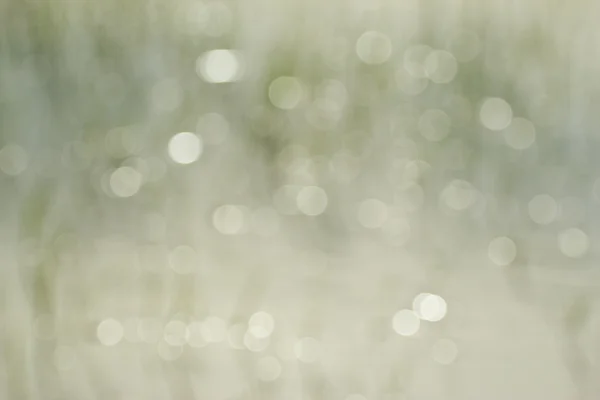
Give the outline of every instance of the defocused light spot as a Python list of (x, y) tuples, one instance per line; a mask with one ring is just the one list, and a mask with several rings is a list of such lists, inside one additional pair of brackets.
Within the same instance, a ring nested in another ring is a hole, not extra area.
[[(308, 183), (312, 183), (316, 180), (315, 177), (315, 163), (311, 158), (307, 157), (297, 157), (290, 160), (288, 164), (284, 168), (285, 172), (296, 182), (299, 183), (303, 182)], [(294, 200), (297, 202), (297, 196)]]
[(451, 126), (451, 121), (449, 116), (444, 111), (436, 109), (431, 109), (424, 112), (419, 119), (418, 125), (421, 135), (428, 140), (432, 142), (437, 142), (442, 140), (448, 136)]
[(518, 150), (523, 150), (528, 148), (535, 142), (536, 134), (535, 126), (527, 119), (518, 117), (513, 119), (509, 126), (508, 126), (504, 132), (504, 137), (507, 144), (511, 147)]
[(209, 51), (201, 55), (196, 62), (196, 73), (206, 81), (212, 83), (224, 83), (238, 81), (242, 75), (242, 62), (240, 54), (231, 50), (219, 49)]
[(511, 106), (503, 99), (495, 97), (485, 99), (480, 109), (480, 120), (484, 127), (494, 131), (500, 131), (508, 127), (511, 122), (513, 114)]
[(121, 167), (130, 167), (139, 173), (142, 177), (142, 184), (146, 181), (149, 174), (149, 167), (145, 159), (140, 157), (130, 157), (122, 162)]
[(416, 181), (424, 176), (431, 169), (431, 165), (426, 162), (422, 160), (412, 160), (405, 163), (403, 168), (402, 179), (405, 181)]
[(198, 321), (194, 321), (189, 324), (187, 328), (188, 332), (188, 336), (187, 340), (189, 345), (194, 348), (201, 348), (207, 345), (208, 342), (205, 339), (203, 335), (203, 326), (202, 322)]
[(297, 197), (297, 208), (304, 214), (310, 216), (316, 216), (322, 214), (326, 209), (328, 202), (328, 196), (322, 188), (315, 186), (307, 186), (300, 190)]
[(455, 78), (458, 68), (456, 59), (451, 53), (441, 50), (434, 50), (428, 54), (424, 64), (426, 73), (428, 78), (435, 83), (449, 83)]
[(343, 106), (340, 104), (328, 98), (318, 98), (312, 102), (306, 112), (306, 119), (313, 127), (324, 130), (333, 129), (341, 119), (343, 114)]
[(20, 174), (26, 170), (29, 162), (29, 158), (26, 152), (21, 146), (13, 144), (9, 144), (0, 149), (0, 170), (8, 175), (15, 176)]
[(321, 351), (321, 345), (319, 341), (314, 338), (310, 337), (306, 337), (297, 341), (294, 346), (294, 353), (297, 358), (301, 361), (305, 363), (314, 363), (319, 359)]
[(408, 95), (414, 96), (419, 94), (423, 92), (427, 87), (429, 83), (429, 80), (423, 77), (417, 77), (413, 76), (402, 66), (396, 70), (395, 76), (395, 80), (397, 84), (399, 89), (403, 92)]
[(426, 60), (432, 50), (429, 46), (423, 45), (416, 45), (410, 47), (405, 51), (403, 59), (403, 63), (404, 67), (408, 72), (412, 76), (416, 78), (426, 78), (427, 76), (425, 65)]
[(392, 51), (392, 45), (388, 36), (380, 32), (372, 31), (367, 31), (359, 37), (356, 43), (356, 52), (360, 60), (367, 64), (381, 64), (385, 62), (390, 58)]
[(366, 199), (359, 205), (357, 218), (359, 223), (366, 228), (371, 229), (381, 228), (388, 219), (388, 205), (377, 199)]
[(436, 342), (432, 348), (431, 353), (433, 359), (437, 362), (444, 365), (448, 365), (454, 362), (458, 354), (458, 349), (456, 345), (452, 340), (446, 339), (441, 339)]
[(166, 361), (173, 361), (177, 359), (182, 355), (183, 351), (183, 346), (177, 345), (172, 345), (164, 341), (160, 341), (157, 347), (157, 352), (160, 358)]
[(217, 145), (222, 143), (226, 140), (230, 133), (230, 125), (226, 118), (221, 114), (212, 112), (202, 115), (198, 120), (196, 127), (197, 132), (202, 137), (204, 142), (210, 145)]
[(122, 324), (118, 321), (114, 319), (106, 319), (99, 324), (97, 328), (97, 336), (100, 343), (106, 346), (113, 346), (119, 343), (122, 339), (124, 334), (124, 330)]
[(119, 167), (111, 173), (109, 181), (111, 192), (115, 195), (122, 198), (134, 196), (140, 189), (142, 182), (142, 175), (134, 169), (130, 167)]
[(462, 180), (454, 180), (446, 186), (441, 195), (442, 201), (451, 209), (458, 211), (464, 210), (472, 206), (477, 199), (477, 191), (469, 182)]
[(289, 76), (282, 76), (275, 79), (270, 83), (268, 91), (269, 98), (272, 104), (276, 107), (285, 110), (291, 110), (298, 106), (304, 95), (304, 91), (303, 86), (299, 79)]
[(202, 336), (206, 342), (213, 343), (219, 343), (224, 341), (227, 337), (227, 328), (224, 320), (218, 317), (211, 316), (206, 318), (203, 322), (201, 326), (201, 332)]
[(253, 352), (260, 352), (265, 350), (269, 346), (270, 342), (270, 338), (269, 336), (261, 338), (255, 337), (249, 329), (244, 335), (243, 342), (247, 349)]
[(481, 41), (475, 32), (464, 30), (459, 30), (454, 36), (451, 41), (450, 50), (460, 62), (468, 62), (473, 60), (479, 53), (481, 49)]
[(315, 96), (318, 98), (330, 100), (338, 106), (341, 107), (346, 104), (348, 97), (348, 93), (345, 85), (340, 81), (332, 79), (326, 79), (320, 84), (315, 88)]
[(164, 332), (164, 339), (169, 345), (176, 346), (182, 346), (187, 342), (189, 334), (187, 326), (183, 321), (173, 320), (168, 323), (165, 327)]
[(216, 230), (222, 234), (227, 235), (234, 235), (242, 233), (245, 227), (246, 219), (245, 211), (242, 207), (234, 205), (223, 205), (216, 209), (213, 215), (213, 224)]
[(192, 247), (184, 245), (180, 245), (175, 248), (170, 252), (169, 257), (169, 265), (176, 273), (181, 274), (188, 274), (192, 272), (199, 267), (198, 262), (198, 254)]
[(589, 248), (590, 243), (587, 234), (581, 230), (576, 228), (572, 228), (564, 231), (559, 234), (559, 247), (561, 252), (565, 255), (572, 258), (579, 258), (585, 255)]
[(442, 297), (434, 294), (426, 293), (418, 294), (413, 301), (413, 309), (417, 316), (423, 320), (434, 322), (442, 320), (445, 316), (447, 312), (447, 303)]
[(76, 359), (76, 354), (72, 347), (66, 346), (58, 346), (54, 352), (54, 363), (57, 369), (63, 371), (69, 370), (75, 365)]
[(176, 78), (168, 78), (160, 81), (153, 86), (151, 92), (151, 98), (152, 104), (157, 110), (166, 111), (174, 111), (181, 105), (183, 97), (182, 89)]
[(260, 311), (253, 314), (249, 320), (248, 327), (248, 331), (253, 335), (258, 338), (264, 338), (269, 336), (272, 334), (274, 327), (274, 319), (268, 312)]
[(420, 320), (416, 313), (411, 310), (404, 309), (397, 312), (393, 317), (392, 322), (392, 326), (395, 332), (403, 336), (410, 336), (415, 335), (418, 331), (420, 327)]
[(507, 237), (497, 237), (491, 241), (488, 247), (488, 256), (493, 263), (499, 266), (504, 266), (508, 265), (512, 263), (516, 257), (517, 253), (517, 249), (514, 241)]
[(196, 134), (188, 132), (182, 132), (173, 136), (170, 140), (168, 146), (168, 151), (169, 155), (174, 162), (181, 164), (190, 164), (198, 160), (203, 150), (203, 143), (201, 138)]
[(549, 195), (545, 194), (541, 194), (534, 197), (528, 204), (528, 210), (530, 218), (536, 223), (544, 225), (550, 223), (556, 219), (558, 211), (558, 207), (557, 203), (554, 198)]
[(257, 369), (256, 374), (257, 378), (263, 381), (271, 381), (275, 380), (281, 375), (282, 369), (280, 362), (275, 357), (269, 356), (260, 359), (257, 364), (256, 369)]
[(278, 232), (280, 224), (280, 218), (277, 212), (273, 208), (269, 207), (263, 207), (253, 211), (250, 220), (250, 229), (255, 233), (261, 236), (265, 237), (269, 237), (274, 235)]

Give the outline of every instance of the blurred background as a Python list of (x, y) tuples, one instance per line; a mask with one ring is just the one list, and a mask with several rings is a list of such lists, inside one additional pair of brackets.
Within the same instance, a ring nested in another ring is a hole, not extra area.
[(358, 0), (175, 0), (3, 0), (0, 7), (0, 398), (10, 400), (88, 400), (271, 399), (304, 400), (596, 399), (600, 394), (599, 226), (600, 185), (598, 136), (600, 5), (592, 1)]

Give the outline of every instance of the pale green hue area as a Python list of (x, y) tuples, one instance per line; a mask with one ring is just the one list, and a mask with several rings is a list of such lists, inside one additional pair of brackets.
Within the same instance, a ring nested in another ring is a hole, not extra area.
[[(7, 0), (0, 2), (0, 394), (2, 400), (203, 399), (317, 400), (356, 399), (596, 399), (600, 393), (600, 313), (596, 304), (600, 275), (597, 269), (598, 181), (598, 6), (591, 2), (421, 1), (213, 0), (41, 1)], [(432, 293), (429, 301), (410, 311), (419, 293)]]

